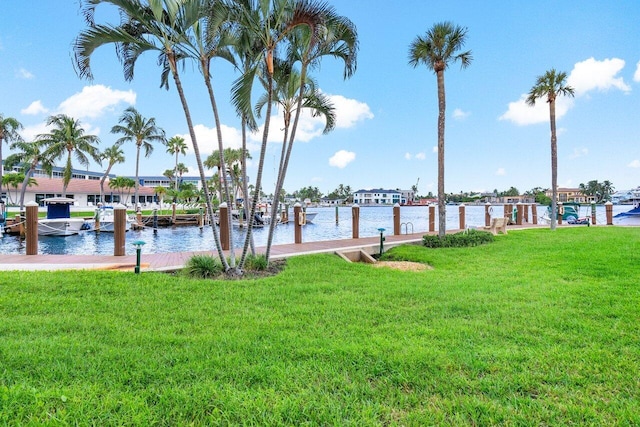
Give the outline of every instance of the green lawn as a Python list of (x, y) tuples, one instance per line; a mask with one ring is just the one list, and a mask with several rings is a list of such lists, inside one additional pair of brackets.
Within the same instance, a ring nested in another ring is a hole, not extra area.
[(434, 270), (407, 272), (348, 263), (331, 254), (290, 258), (285, 271), (275, 278), (239, 281), (204, 281), (153, 273), (139, 275), (113, 272), (1, 272), (0, 282), (0, 425), (50, 424), (55, 425), (416, 425), (639, 425), (640, 416), (640, 228), (583, 227), (510, 231), (490, 245), (461, 249), (426, 249), (412, 245), (391, 251), (394, 258), (430, 263)]

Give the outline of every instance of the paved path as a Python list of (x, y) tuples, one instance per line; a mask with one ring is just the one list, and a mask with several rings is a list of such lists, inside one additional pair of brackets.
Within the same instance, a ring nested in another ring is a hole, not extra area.
[[(107, 255), (4, 255), (0, 256), (0, 270), (54, 270), (77, 269), (106, 269), (133, 270), (136, 263), (136, 255), (117, 256)], [(271, 252), (271, 258), (276, 259), (297, 255), (317, 253), (332, 253), (336, 251), (363, 248), (369, 248), (371, 253), (377, 253), (380, 241), (379, 236), (356, 239), (346, 239), (293, 244), (273, 245)], [(190, 257), (197, 254), (215, 254), (215, 251), (186, 252), (179, 252), (152, 254), (145, 253), (143, 249), (141, 259), (142, 271), (159, 271), (177, 269), (181, 268)], [(419, 242), (426, 232), (394, 236), (390, 235), (385, 236), (385, 249), (402, 243)], [(264, 253), (265, 247), (260, 247), (255, 249), (257, 253)], [(235, 254), (240, 255), (241, 250), (237, 250)]]

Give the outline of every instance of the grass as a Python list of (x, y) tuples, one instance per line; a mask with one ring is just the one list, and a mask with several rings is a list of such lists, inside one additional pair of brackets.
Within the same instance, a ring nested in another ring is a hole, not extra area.
[(411, 245), (389, 251), (388, 258), (429, 263), (434, 269), (415, 273), (346, 263), (334, 255), (316, 255), (291, 258), (279, 276), (243, 281), (209, 281), (153, 273), (140, 275), (112, 272), (2, 272), (0, 287), (0, 424), (163, 425), (496, 425), (640, 425), (640, 379), (640, 234), (638, 229), (610, 227), (577, 227), (548, 230), (511, 231), (491, 244), (468, 248), (428, 249)]

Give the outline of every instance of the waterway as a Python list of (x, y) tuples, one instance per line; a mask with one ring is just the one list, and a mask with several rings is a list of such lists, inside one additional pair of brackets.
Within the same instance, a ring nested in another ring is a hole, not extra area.
[[(213, 233), (209, 225), (201, 229), (196, 226), (160, 228), (156, 232), (151, 228), (126, 232), (126, 254), (135, 254), (135, 248), (132, 242), (140, 240), (145, 242), (141, 253), (159, 253), (208, 250), (215, 248)], [(39, 236), (38, 254), (61, 254), (108, 255), (113, 254), (114, 242), (113, 233), (82, 232), (78, 235), (63, 237)], [(335, 207), (309, 208), (309, 212), (318, 212), (313, 223), (306, 224), (302, 231), (302, 238), (304, 242), (347, 239), (352, 237), (352, 210), (349, 206), (337, 208), (337, 220)], [(379, 236), (381, 227), (385, 229), (384, 234), (393, 234), (393, 208), (389, 206), (379, 207), (361, 207), (359, 237)], [(429, 229), (428, 208), (423, 206), (407, 206), (401, 208), (401, 234), (423, 232)], [(0, 239), (0, 254), (24, 254), (27, 248), (24, 240), (12, 235), (3, 235)], [(473, 228), (484, 226), (484, 206), (466, 205), (466, 226)], [(278, 225), (274, 234), (273, 245), (294, 243), (294, 225), (291, 223)], [(447, 229), (459, 229), (459, 206), (447, 206)], [(266, 246), (268, 227), (252, 230), (256, 247)], [(244, 243), (246, 230), (234, 228), (234, 247), (241, 248)], [(597, 206), (597, 224), (606, 224), (606, 219), (604, 206)], [(628, 210), (632, 207), (614, 205), (614, 215)], [(502, 216), (503, 206), (494, 206), (494, 216)], [(580, 215), (590, 215), (590, 208), (584, 208)], [(545, 208), (538, 206), (538, 215), (542, 214)], [(436, 208), (436, 230), (438, 225)]]

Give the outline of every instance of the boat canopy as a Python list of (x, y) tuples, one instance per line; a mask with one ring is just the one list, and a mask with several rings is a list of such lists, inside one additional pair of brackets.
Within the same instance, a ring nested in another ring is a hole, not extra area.
[(47, 206), (47, 219), (70, 218), (70, 206), (75, 203), (74, 199), (58, 197), (59, 198), (48, 198), (43, 200)]

